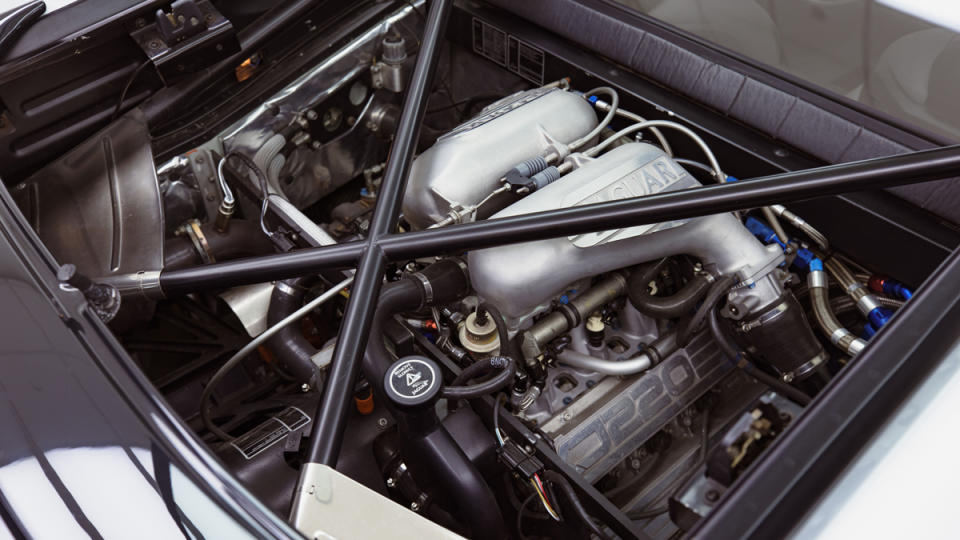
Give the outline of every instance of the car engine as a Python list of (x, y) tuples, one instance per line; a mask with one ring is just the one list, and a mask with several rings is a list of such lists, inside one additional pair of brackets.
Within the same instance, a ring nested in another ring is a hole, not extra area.
[[(358, 378), (334, 379), (339, 332), (353, 302), (355, 269), (337, 259), (321, 269), (276, 277), (270, 273), (271, 258), (319, 249), (358, 249), (374, 231), (393, 140), (418, 56), (423, 19), (411, 4), (358, 34), (276, 91), (262, 97), (217, 136), (158, 160), (152, 155), (146, 124), (134, 109), (97, 136), (15, 188), (18, 203), (60, 262), (63, 285), (81, 289), (139, 366), (190, 427), (262, 502), (309, 534), (304, 486), (311, 436), (319, 429), (317, 411), (332, 388), (347, 385), (353, 399), (336, 469), (351, 480), (456, 533), (472, 537), (626, 537), (621, 527), (599, 517), (604, 512), (621, 511), (628, 526), (663, 539), (690, 528), (903, 303), (907, 287), (874, 274), (829, 244), (823, 234), (783, 205), (639, 224), (609, 219), (602, 231), (528, 239), (521, 230), (508, 242), (388, 261)], [(535, 84), (467, 49), (448, 44), (406, 179), (395, 237), (486, 223), (512, 223), (545, 212), (647, 197), (739, 181), (725, 172), (702, 132), (669, 116), (648, 120), (621, 103), (623, 91), (612, 84), (578, 87), (573, 76)], [(230, 275), (243, 265), (250, 277), (242, 284), (202, 273), (210, 264)], [(98, 172), (105, 150), (113, 156), (107, 171)]]

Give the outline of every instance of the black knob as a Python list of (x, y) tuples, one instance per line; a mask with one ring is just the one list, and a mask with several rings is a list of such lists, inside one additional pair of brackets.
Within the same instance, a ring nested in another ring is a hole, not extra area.
[(76, 266), (68, 263), (60, 266), (57, 273), (57, 277), (58, 281), (76, 288), (82, 292), (86, 292), (91, 288), (93, 284), (91, 280), (82, 274), (78, 272)]

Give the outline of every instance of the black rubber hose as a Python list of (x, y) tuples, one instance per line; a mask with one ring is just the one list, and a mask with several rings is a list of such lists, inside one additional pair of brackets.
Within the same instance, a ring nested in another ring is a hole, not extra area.
[(732, 363), (760, 382), (801, 405), (806, 406), (811, 402), (811, 398), (807, 394), (772, 376), (762, 371), (746, 360), (722, 329), (716, 310), (709, 310), (708, 321), (711, 333), (723, 352)]
[(551, 470), (548, 470), (543, 473), (543, 477), (558, 487), (562, 491), (580, 519), (595, 535), (602, 539), (606, 539), (610, 538), (595, 522), (583, 506), (576, 493), (567, 479), (559, 473)]
[(508, 358), (500, 356), (494, 356), (474, 362), (462, 370), (460, 374), (451, 382), (450, 386), (455, 386), (462, 385), (469, 381), (490, 373), (496, 370), (504, 369), (507, 366)]
[(467, 386), (450, 386), (444, 387), (441, 391), (441, 396), (449, 400), (464, 399), (475, 399), (502, 389), (507, 386), (512, 382), (516, 372), (516, 363), (512, 358), (506, 357), (493, 357), (499, 360), (496, 367), (500, 367), (501, 371), (494, 377), (486, 381)]
[(498, 336), (500, 344), (500, 354), (511, 358), (516, 362), (522, 362), (523, 358), (518, 345), (513, 341), (510, 340), (509, 334), (504, 317), (498, 308), (490, 302), (482, 302), (477, 309), (486, 311), (495, 323), (498, 332)]
[[(414, 477), (438, 483), (443, 499), (451, 504), (455, 513), (465, 524), (475, 538), (503, 538), (506, 534), (505, 525), (496, 498), (480, 473), (445, 429), (440, 426), (429, 433), (409, 436), (406, 441), (408, 465)], [(393, 360), (384, 343), (383, 328), (387, 321), (398, 313), (416, 310), (430, 304), (445, 304), (463, 296), (468, 289), (469, 283), (464, 270), (453, 260), (445, 260), (429, 266), (420, 273), (429, 286), (417, 276), (408, 276), (383, 288), (372, 325), (362, 367), (365, 377), (379, 396), (384, 396), (383, 384), (384, 376)]]
[(702, 303), (688, 323), (682, 326), (677, 335), (677, 342), (680, 348), (684, 347), (688, 344), (691, 337), (698, 329), (717, 303), (736, 281), (735, 276), (722, 276), (715, 281), (710, 287)]
[(627, 283), (627, 295), (632, 305), (640, 312), (654, 318), (667, 319), (675, 319), (687, 313), (695, 307), (697, 303), (709, 290), (712, 281), (707, 277), (699, 274), (690, 279), (677, 293), (667, 297), (661, 297), (653, 296), (649, 293), (648, 284), (651, 278), (646, 278), (647, 272), (637, 272), (631, 275)]
[[(311, 359), (318, 351), (301, 332), (299, 324), (291, 324), (284, 327), (265, 343), (282, 364), (286, 366), (297, 382), (318, 385), (321, 381), (313, 379), (320, 375)], [(308, 284), (316, 278), (304, 277), (282, 281), (273, 290), (267, 315), (267, 327), (271, 327), (302, 307)]]
[[(213, 222), (201, 225), (201, 231), (206, 239), (211, 252), (217, 261), (221, 261), (261, 255), (270, 254), (275, 251), (273, 243), (261, 231), (258, 224), (245, 220), (233, 219), (226, 233), (221, 233), (215, 230)], [(164, 270), (175, 270), (199, 265), (203, 262), (199, 253), (191, 240), (186, 237), (175, 237), (164, 241)]]
[(394, 360), (383, 343), (384, 326), (395, 314), (420, 309), (428, 304), (442, 305), (461, 297), (466, 293), (469, 283), (463, 269), (457, 263), (450, 260), (444, 260), (429, 266), (420, 273), (430, 284), (429, 292), (420, 277), (406, 276), (402, 279), (384, 286), (378, 302), (377, 311), (370, 328), (370, 336), (363, 360), (362, 368), (366, 378), (374, 388), (375, 393), (383, 395), (383, 377)]

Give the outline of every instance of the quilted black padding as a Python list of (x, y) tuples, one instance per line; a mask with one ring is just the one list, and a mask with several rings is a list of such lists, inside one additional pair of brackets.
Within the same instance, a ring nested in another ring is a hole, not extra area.
[[(838, 163), (891, 155), (934, 146), (917, 144), (912, 148), (757, 79), (731, 69), (626, 22), (573, 0), (488, 0), (489, 2), (628, 67), (656, 82), (692, 98), (828, 163)], [(889, 189), (896, 195), (952, 223), (960, 223), (960, 182), (951, 179)]]

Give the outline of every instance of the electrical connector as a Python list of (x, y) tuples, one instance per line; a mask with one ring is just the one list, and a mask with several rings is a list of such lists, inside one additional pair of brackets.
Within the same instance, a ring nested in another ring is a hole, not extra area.
[(514, 441), (507, 439), (501, 447), (497, 451), (499, 460), (509, 468), (518, 474), (525, 480), (529, 480), (536, 474), (543, 470), (544, 466), (542, 462), (535, 457), (530, 455)]

